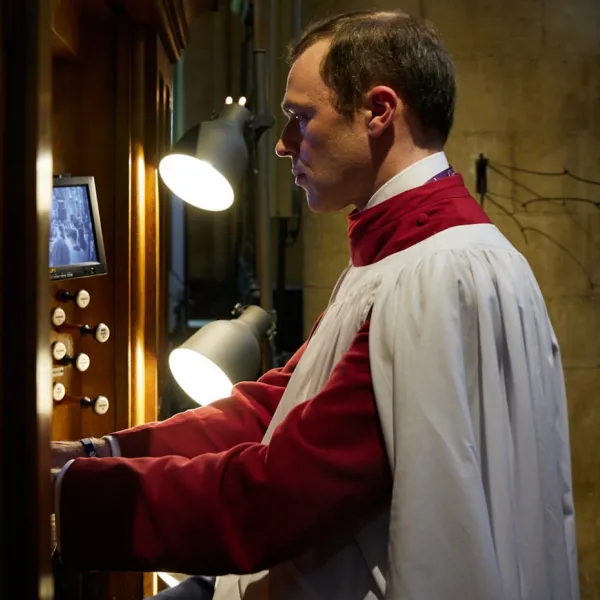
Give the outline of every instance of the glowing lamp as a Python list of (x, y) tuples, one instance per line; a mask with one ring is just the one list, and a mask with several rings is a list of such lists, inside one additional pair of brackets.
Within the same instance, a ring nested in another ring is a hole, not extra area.
[(203, 122), (189, 129), (162, 159), (158, 166), (159, 173), (166, 186), (177, 196), (192, 205), (210, 211), (223, 211), (233, 204), (235, 190), (241, 181), (248, 163), (248, 150), (244, 134), (246, 125), (250, 121), (251, 113), (245, 106), (247, 99), (241, 98), (236, 104), (229, 96), (218, 118)]
[(183, 390), (197, 403), (204, 406), (215, 400), (229, 396), (234, 384), (243, 381), (253, 380), (259, 372), (261, 364), (261, 342), (274, 329), (274, 315), (253, 304), (240, 311), (237, 319), (215, 321), (204, 326), (179, 347), (173, 350), (169, 357), (169, 365), (174, 378)]

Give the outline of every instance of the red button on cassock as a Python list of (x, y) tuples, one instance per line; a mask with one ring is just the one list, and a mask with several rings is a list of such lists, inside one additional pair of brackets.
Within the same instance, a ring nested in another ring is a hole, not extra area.
[(426, 213), (422, 213), (417, 216), (416, 222), (417, 226), (421, 226), (425, 225), (428, 221), (429, 217)]

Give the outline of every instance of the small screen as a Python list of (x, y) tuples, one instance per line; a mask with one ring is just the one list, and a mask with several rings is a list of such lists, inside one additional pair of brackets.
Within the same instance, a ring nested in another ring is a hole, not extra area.
[(87, 185), (74, 185), (53, 187), (52, 204), (50, 219), (50, 243), (49, 247), (50, 261), (50, 267), (57, 267), (99, 262), (90, 202), (89, 189)]

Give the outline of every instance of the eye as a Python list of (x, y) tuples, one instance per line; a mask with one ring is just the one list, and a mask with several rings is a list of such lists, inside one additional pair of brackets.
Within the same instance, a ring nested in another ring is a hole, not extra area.
[(308, 124), (309, 120), (310, 120), (308, 116), (303, 114), (295, 114), (293, 115), (293, 119), (297, 124), (300, 132), (303, 136), (305, 134)]

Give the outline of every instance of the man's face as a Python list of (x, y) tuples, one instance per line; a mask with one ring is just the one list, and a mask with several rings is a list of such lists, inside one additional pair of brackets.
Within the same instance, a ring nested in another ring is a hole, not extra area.
[(293, 64), (288, 77), (286, 91), (282, 106), (289, 119), (276, 146), (278, 156), (291, 158), (296, 184), (305, 190), (309, 207), (316, 212), (338, 211), (352, 204), (363, 205), (369, 198), (373, 183), (373, 177), (367, 130), (367, 111), (359, 110), (351, 120), (339, 114), (332, 104), (332, 93), (320, 76), (320, 66), (329, 46), (329, 41), (321, 41), (308, 48)]

